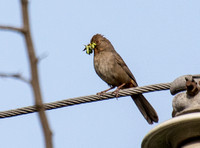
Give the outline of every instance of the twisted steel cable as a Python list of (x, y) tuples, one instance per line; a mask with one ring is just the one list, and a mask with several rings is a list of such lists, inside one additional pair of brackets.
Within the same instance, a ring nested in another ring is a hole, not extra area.
[[(45, 103), (44, 106), (45, 110), (49, 110), (59, 108), (64, 107), (86, 103), (98, 101), (107, 100), (113, 98), (115, 98), (115, 94), (112, 93), (114, 92), (108, 92), (110, 93), (106, 93), (101, 96), (97, 95), (93, 95), (80, 97), (67, 99), (59, 101), (49, 103)], [(119, 97), (123, 97), (128, 96), (135, 94), (139, 94), (144, 93), (156, 91), (165, 90), (169, 89), (171, 85), (171, 83), (161, 83), (159, 84), (149, 85), (147, 86), (139, 87), (124, 89), (119, 91)], [(28, 107), (24, 107), (11, 110), (5, 111), (0, 112), (0, 118), (4, 118), (16, 116), (26, 114), (37, 112), (37, 107), (35, 106), (26, 106)]]

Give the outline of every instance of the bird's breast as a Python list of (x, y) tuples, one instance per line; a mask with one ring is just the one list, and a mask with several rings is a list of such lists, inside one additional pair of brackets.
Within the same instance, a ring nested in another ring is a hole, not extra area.
[(126, 83), (131, 80), (130, 79), (129, 77), (122, 68), (117, 62), (115, 58), (112, 53), (113, 52), (103, 52), (94, 55), (94, 66), (95, 70), (99, 77), (103, 80), (108, 84), (114, 86), (118, 86), (122, 84), (122, 83)]

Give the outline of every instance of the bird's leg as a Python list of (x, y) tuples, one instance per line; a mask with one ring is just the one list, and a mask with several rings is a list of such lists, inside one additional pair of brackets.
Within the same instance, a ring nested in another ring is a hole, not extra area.
[(110, 88), (105, 90), (98, 93), (96, 94), (100, 96), (102, 95), (108, 91), (114, 88), (115, 88), (115, 86), (111, 86)]
[(116, 95), (116, 99), (117, 98), (119, 97), (119, 93), (118, 95), (120, 89), (125, 85), (127, 84), (125, 83), (121, 84), (119, 87), (118, 85), (117, 89), (112, 93)]

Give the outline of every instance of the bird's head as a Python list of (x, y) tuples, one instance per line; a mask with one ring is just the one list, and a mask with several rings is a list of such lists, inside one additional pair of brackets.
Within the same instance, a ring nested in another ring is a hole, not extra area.
[(87, 54), (91, 54), (93, 51), (94, 50), (98, 51), (98, 52), (106, 49), (107, 46), (111, 44), (110, 43), (109, 40), (108, 40), (100, 34), (97, 34), (93, 36), (89, 44), (87, 45), (85, 45), (85, 49), (83, 51), (87, 50), (86, 51)]

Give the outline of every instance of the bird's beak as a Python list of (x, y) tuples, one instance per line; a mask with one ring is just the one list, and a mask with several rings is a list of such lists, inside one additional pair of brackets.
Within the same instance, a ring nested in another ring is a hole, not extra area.
[(95, 43), (91, 43), (87, 45), (86, 44), (84, 50), (83, 51), (87, 50), (86, 51), (86, 53), (90, 55), (93, 51), (96, 45)]

